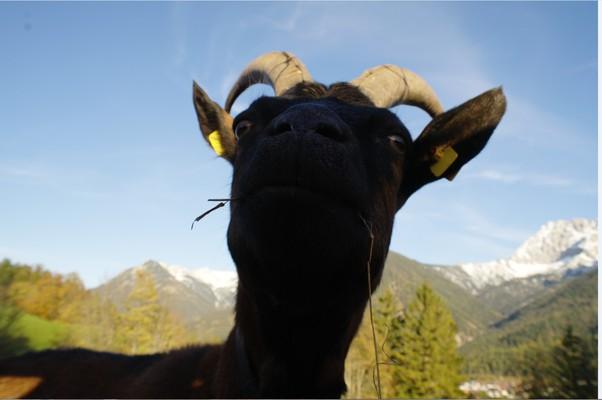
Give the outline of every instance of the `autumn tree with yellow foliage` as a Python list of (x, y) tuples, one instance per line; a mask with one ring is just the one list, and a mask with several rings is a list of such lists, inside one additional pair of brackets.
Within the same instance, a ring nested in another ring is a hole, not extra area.
[(142, 271), (138, 272), (134, 286), (122, 308), (95, 292), (86, 290), (82, 282), (76, 274), (63, 275), (52, 273), (42, 268), (12, 263), (8, 260), (3, 260), (0, 264), (0, 354), (5, 355), (17, 354), (28, 349), (21, 344), (28, 342), (26, 338), (15, 336), (15, 324), (22, 315), (32, 315), (47, 321), (56, 322), (67, 329), (67, 335), (54, 345), (89, 348), (96, 350), (140, 354), (158, 352), (192, 343), (194, 338), (179, 319), (160, 303), (159, 294), (152, 276)]
[(162, 351), (187, 344), (192, 342), (192, 337), (181, 322), (163, 306), (160, 304), (157, 288), (151, 275), (143, 271), (136, 271), (136, 283), (127, 298), (124, 311), (119, 316), (119, 321), (116, 333), (116, 339), (117, 347), (122, 351), (129, 354), (145, 354)]
[[(352, 344), (350, 351), (346, 360), (345, 377), (348, 387), (346, 398), (377, 398), (376, 364), (374, 353), (374, 341), (368, 312), (366, 310), (362, 324)], [(387, 289), (374, 301), (374, 323), (380, 368), (381, 393), (384, 398), (394, 397), (393, 366), (389, 360), (391, 351), (389, 337), (398, 326), (402, 311), (402, 304), (394, 295), (392, 289)]]

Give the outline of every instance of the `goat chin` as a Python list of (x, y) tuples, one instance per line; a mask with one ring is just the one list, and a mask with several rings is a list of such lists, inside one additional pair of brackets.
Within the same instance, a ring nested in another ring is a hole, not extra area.
[(313, 264), (329, 262), (339, 266), (338, 258), (359, 248), (368, 249), (367, 236), (360, 217), (360, 210), (342, 203), (338, 200), (311, 191), (271, 188), (261, 191), (252, 197), (232, 206), (230, 227), (228, 233), (230, 250), (234, 252), (238, 246), (251, 248), (258, 258), (266, 260), (276, 258), (280, 263), (292, 261), (296, 258), (302, 258)]

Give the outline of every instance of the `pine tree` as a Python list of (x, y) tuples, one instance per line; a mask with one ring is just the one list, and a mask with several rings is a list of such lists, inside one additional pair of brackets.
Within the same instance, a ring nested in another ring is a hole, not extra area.
[(589, 341), (573, 333), (573, 329), (570, 325), (566, 330), (561, 342), (547, 351), (539, 351), (532, 353), (532, 358), (528, 370), (528, 377), (525, 383), (525, 394), (532, 398), (597, 398), (597, 339), (595, 335)]
[(461, 360), (457, 352), (457, 345), (455, 339), (457, 328), (451, 314), (440, 297), (436, 295), (428, 285), (424, 284), (417, 290), (415, 300), (408, 306), (402, 319), (398, 319), (399, 327), (393, 331), (395, 335), (390, 338), (390, 358), (396, 365), (393, 372), (394, 397), (413, 398), (451, 398), (464, 396), (459, 390), (459, 386), (463, 380), (460, 374)]

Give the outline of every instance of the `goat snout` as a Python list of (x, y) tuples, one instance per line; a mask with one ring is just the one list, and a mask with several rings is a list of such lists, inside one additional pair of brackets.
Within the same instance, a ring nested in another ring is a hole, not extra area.
[(333, 140), (342, 142), (348, 139), (351, 134), (350, 128), (340, 118), (337, 114), (325, 106), (318, 104), (299, 104), (291, 107), (273, 120), (271, 124), (270, 134), (273, 136), (285, 133), (310, 134), (317, 134)]

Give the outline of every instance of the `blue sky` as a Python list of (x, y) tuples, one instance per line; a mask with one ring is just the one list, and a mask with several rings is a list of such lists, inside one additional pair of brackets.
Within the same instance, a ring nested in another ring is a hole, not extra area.
[[(447, 109), (501, 84), (508, 98), (508, 111), (484, 152), (464, 168), (453, 182), (439, 181), (415, 194), (397, 216), (391, 248), (419, 261), (444, 264), (490, 260), (511, 255), (518, 245), (548, 220), (597, 217), (597, 4), (592, 2), (418, 3), (94, 3), (0, 3), (0, 256), (22, 262), (39, 263), (56, 272), (77, 272), (88, 286), (95, 286), (126, 268), (152, 258), (189, 267), (234, 268), (224, 241), (229, 217), (226, 208), (212, 214), (190, 231), (190, 221), (211, 206), (205, 199), (229, 195), (230, 164), (216, 157), (201, 139), (191, 100), (191, 79), (197, 80), (215, 100), (222, 104), (230, 86), (250, 59), (270, 50), (289, 50), (301, 58), (317, 80), (326, 83), (353, 79), (366, 68), (391, 62), (418, 72), (432, 84)], [(429, 119), (423, 111), (398, 106), (395, 111), (416, 138)], [(259, 85), (240, 97), (233, 111), (240, 111), (258, 95), (271, 93), (269, 87)]]

